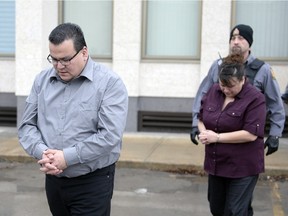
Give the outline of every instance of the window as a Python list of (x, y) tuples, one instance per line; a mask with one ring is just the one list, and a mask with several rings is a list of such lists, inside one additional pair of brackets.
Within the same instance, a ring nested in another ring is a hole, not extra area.
[(83, 0), (67, 0), (63, 2), (63, 22), (70, 22), (78, 24), (82, 29), (84, 33), (89, 52), (92, 57), (103, 58), (112, 58), (112, 5), (113, 7), (112, 0), (91, 1)]
[(15, 0), (4, 1), (2, 0), (0, 2), (0, 55), (3, 56), (14, 56), (15, 54)]
[(143, 2), (143, 30), (142, 59), (149, 59), (200, 59), (200, 28), (201, 20), (200, 16), (201, 6), (201, 1), (173, 0), (175, 1), (156, 1), (152, 0)]
[(235, 1), (235, 23), (238, 24), (242, 23), (250, 25), (254, 31), (254, 41), (252, 47), (252, 53), (256, 56), (263, 59), (270, 60), (286, 60), (287, 62), (288, 56), (288, 21), (288, 1)]

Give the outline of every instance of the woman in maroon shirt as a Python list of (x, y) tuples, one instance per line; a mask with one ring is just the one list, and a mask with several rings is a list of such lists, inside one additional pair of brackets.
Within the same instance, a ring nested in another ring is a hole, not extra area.
[(219, 71), (219, 83), (213, 85), (208, 92), (202, 99), (198, 125), (200, 132), (199, 139), (205, 146), (205, 155), (204, 168), (208, 175), (208, 198), (210, 205), (210, 210), (213, 215), (243, 216), (253, 215), (253, 211), (251, 208), (248, 215), (249, 204), (252, 200), (252, 195), (258, 179), (259, 173), (264, 172), (264, 131), (266, 116), (265, 99), (264, 95), (249, 83), (245, 76), (243, 61), (242, 55), (232, 55), (224, 59)]

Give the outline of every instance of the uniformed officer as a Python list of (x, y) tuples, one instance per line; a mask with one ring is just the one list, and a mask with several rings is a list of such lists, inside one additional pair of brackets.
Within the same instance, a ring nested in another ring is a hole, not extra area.
[[(247, 25), (241, 24), (236, 26), (231, 30), (229, 46), (231, 53), (239, 52), (243, 54), (245, 60), (246, 70), (246, 74), (250, 82), (264, 94), (266, 99), (266, 105), (270, 122), (270, 128), (269, 135), (265, 142), (265, 148), (268, 147), (267, 156), (278, 150), (279, 142), (279, 137), (281, 137), (285, 121), (285, 112), (281, 97), (280, 89), (270, 66), (266, 63), (255, 58), (251, 53), (251, 46), (253, 42), (253, 31), (251, 27)], [(192, 131), (191, 129), (190, 137), (192, 142), (197, 145), (198, 143), (196, 138), (199, 133), (197, 116), (199, 112), (202, 97), (207, 93), (212, 84), (218, 82), (218, 68), (222, 61), (219, 59), (214, 61), (209, 70), (207, 75), (201, 83), (195, 98), (192, 110), (193, 116)]]

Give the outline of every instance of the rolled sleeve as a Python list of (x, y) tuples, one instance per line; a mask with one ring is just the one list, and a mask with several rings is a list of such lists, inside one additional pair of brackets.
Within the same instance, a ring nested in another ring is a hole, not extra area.
[(245, 130), (255, 135), (260, 137), (264, 137), (265, 128), (266, 112), (265, 101), (264, 96), (259, 93), (259, 97), (255, 97), (256, 99), (251, 103), (246, 112), (245, 121), (243, 128)]

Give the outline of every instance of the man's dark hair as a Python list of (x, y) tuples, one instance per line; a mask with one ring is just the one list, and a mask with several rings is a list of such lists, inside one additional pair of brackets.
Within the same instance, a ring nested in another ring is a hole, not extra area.
[(231, 78), (236, 78), (240, 81), (244, 78), (245, 74), (244, 66), (243, 61), (243, 56), (240, 54), (232, 54), (224, 58), (222, 63), (220, 66), (219, 74), (219, 78), (223, 85), (229, 87), (231, 86)]
[(87, 46), (86, 43), (83, 32), (79, 26), (75, 24), (71, 23), (64, 23), (57, 26), (57, 27), (53, 29), (49, 36), (49, 40), (52, 44), (57, 45), (58, 45), (65, 41), (66, 40), (72, 39), (73, 40), (74, 48), (77, 51), (81, 50), (84, 46)]

